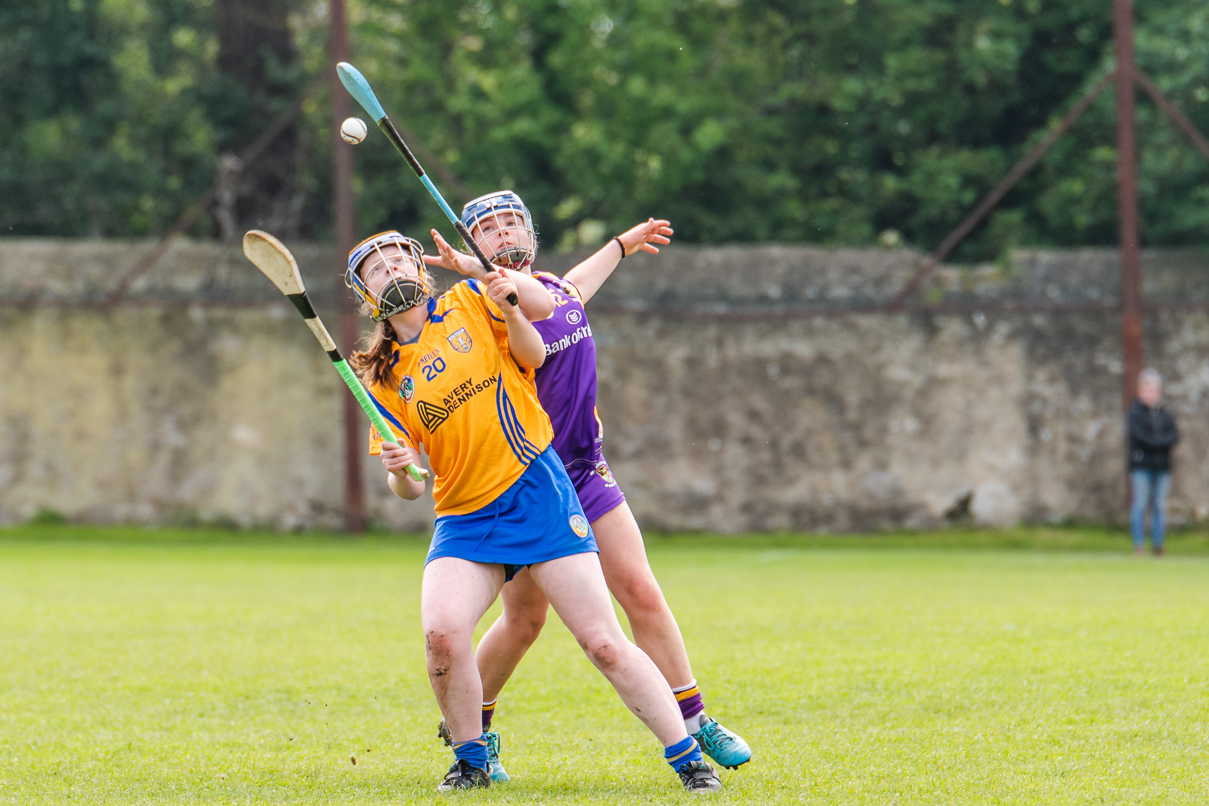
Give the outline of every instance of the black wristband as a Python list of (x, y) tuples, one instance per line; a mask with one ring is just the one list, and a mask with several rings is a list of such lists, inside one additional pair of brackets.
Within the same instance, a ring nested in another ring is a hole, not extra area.
[(615, 236), (612, 240), (617, 243), (621, 251), (621, 259), (624, 259), (626, 256), (626, 250), (623, 243), (620, 241), (619, 237)]

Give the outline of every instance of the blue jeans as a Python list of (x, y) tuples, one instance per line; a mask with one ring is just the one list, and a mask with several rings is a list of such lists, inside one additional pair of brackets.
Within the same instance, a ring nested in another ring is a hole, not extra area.
[(1145, 548), (1145, 516), (1148, 503), (1152, 519), (1152, 544), (1155, 550), (1163, 548), (1165, 533), (1165, 508), (1171, 481), (1171, 471), (1135, 469), (1130, 472), (1132, 496), (1130, 515), (1130, 522), (1133, 546), (1135, 550)]

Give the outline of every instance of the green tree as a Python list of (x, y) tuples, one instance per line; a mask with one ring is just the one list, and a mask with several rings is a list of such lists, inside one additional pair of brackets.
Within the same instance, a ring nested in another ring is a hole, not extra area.
[[(546, 249), (590, 245), (650, 214), (672, 219), (680, 242), (778, 241), (860, 245), (893, 235), (930, 250), (1111, 64), (1110, 7), (1102, 0), (456, 0), (441, 4), (393, 0), (352, 2), (354, 61), (371, 80), (392, 116), (432, 153), (430, 171), (443, 165), (474, 194), (512, 186), (533, 208)], [(11, 203), (0, 212), (0, 224), (9, 234), (146, 235), (165, 228), (212, 180), (219, 155), (242, 148), (305, 86), (328, 71), (326, 7), (292, 0), (221, 0), (49, 0), (0, 10), (0, 97), (8, 114), (0, 121), (0, 190)], [(1001, 204), (955, 257), (985, 259), (1014, 244), (1110, 244), (1116, 241), (1115, 161), (1112, 96), (1108, 92)], [(272, 219), (289, 234), (322, 239), (330, 236), (330, 149), (336, 147), (325, 93), (319, 94), (240, 205), (238, 225)], [(1145, 99), (1139, 105), (1143, 238), (1150, 245), (1205, 243), (1209, 165)], [(1209, 131), (1209, 9), (1194, 0), (1176, 0), (1162, 7), (1139, 7), (1137, 43), (1140, 64), (1204, 131)], [(447, 224), (426, 193), (380, 136), (375, 133), (356, 152), (358, 215), (362, 232), (391, 226), (417, 232)], [(265, 11), (264, 35), (246, 37), (226, 23), (238, 8)], [(194, 234), (215, 234), (214, 222), (202, 222)]]
[(213, 127), (196, 101), (198, 77), (208, 74), (203, 4), (184, 0), (153, 2), (102, 3), (98, 0), (48, 0), (30, 4), (6, 4), (0, 11), (0, 50), (7, 55), (0, 65), (0, 100), (6, 113), (0, 119), (0, 137), (9, 145), (0, 154), (0, 192), (7, 202), (0, 211), (0, 227), (12, 234), (81, 235), (126, 235), (153, 232), (170, 223), (176, 212), (209, 183), (214, 157)]
[[(374, 12), (359, 29), (358, 51), (388, 84), (385, 95), (478, 191), (513, 184), (531, 202), (547, 242), (569, 246), (582, 235), (614, 230), (648, 214), (673, 218), (681, 240), (701, 242), (777, 240), (867, 244), (890, 227), (922, 246), (934, 243), (1005, 170), (1030, 134), (1063, 106), (1099, 64), (1110, 33), (1102, 3), (1087, 1), (1022, 7), (956, 0), (900, 0), (817, 3), (558, 0), (463, 3), (454, 14), (411, 8), (403, 18), (392, 3), (369, 3)], [(382, 221), (399, 219), (397, 189), (379, 185), (380, 164), (368, 163), (363, 196)], [(408, 214), (416, 216), (416, 193), (406, 192)]]

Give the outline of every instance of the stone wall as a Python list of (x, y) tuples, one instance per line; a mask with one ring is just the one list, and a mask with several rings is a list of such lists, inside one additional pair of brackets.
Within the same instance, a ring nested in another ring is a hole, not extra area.
[[(929, 526), (956, 517), (983, 523), (1121, 518), (1124, 487), (1115, 253), (1110, 250), (1017, 253), (1005, 266), (944, 267), (918, 295), (936, 308), (889, 315), (862, 312), (900, 288), (921, 257), (914, 252), (760, 246), (667, 249), (659, 256), (629, 258), (588, 308), (600, 350), (600, 407), (610, 462), (641, 522), (654, 528), (720, 531), (855, 530)], [(230, 522), (292, 528), (338, 526), (342, 511), (341, 382), (295, 313), (233, 247), (180, 242), (114, 307), (103, 302), (149, 243), (0, 240), (0, 469), (0, 522), (18, 522), (50, 509), (74, 521), (141, 523)], [(1146, 359), (1162, 372), (1183, 432), (1171, 506), (1174, 521), (1209, 518), (1209, 468), (1200, 458), (1209, 442), (1209, 315), (1201, 310), (1207, 256), (1191, 252), (1144, 255), (1147, 298), (1181, 303), (1146, 314)], [(387, 492), (377, 460), (365, 459), (372, 519), (397, 529), (429, 529), (432, 502), (406, 503)], [(330, 316), (339, 262), (327, 248), (295, 249), (320, 312)], [(560, 273), (573, 265), (574, 256), (548, 256), (542, 268)], [(1082, 307), (1051, 311), (1057, 301)]]

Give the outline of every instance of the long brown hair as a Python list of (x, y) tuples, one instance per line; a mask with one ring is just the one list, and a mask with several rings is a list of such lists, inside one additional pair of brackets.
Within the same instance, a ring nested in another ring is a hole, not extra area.
[(364, 349), (352, 352), (349, 358), (349, 363), (362, 382), (368, 386), (389, 384), (393, 379), (392, 353), (395, 340), (395, 333), (389, 321), (385, 320), (377, 323), (372, 333), (363, 339)]

